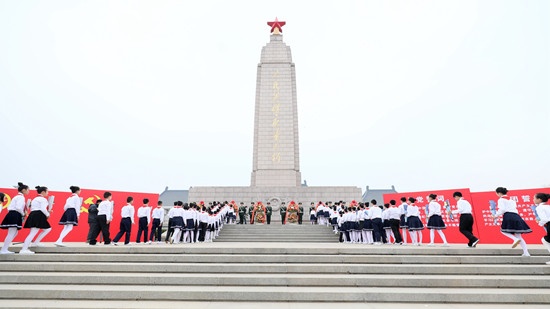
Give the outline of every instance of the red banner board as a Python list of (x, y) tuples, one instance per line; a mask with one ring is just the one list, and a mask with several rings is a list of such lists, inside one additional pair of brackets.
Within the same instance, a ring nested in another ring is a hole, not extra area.
[[(500, 232), (501, 216), (496, 223), (491, 216), (490, 201), (497, 203), (498, 197), (495, 192), (477, 192), (472, 194), (472, 200), (475, 205), (474, 212), (475, 220), (482, 231), (481, 240), (482, 243), (512, 243), (512, 240), (505, 236)], [(537, 224), (534, 212), (531, 208), (534, 205), (533, 198), (536, 193), (550, 193), (550, 188), (542, 188), (538, 189), (533, 189), (511, 190), (507, 193), (510, 199), (516, 201), (518, 212), (522, 218), (529, 226), (533, 232), (527, 234), (523, 234), (523, 237), (528, 244), (541, 244), (540, 240), (545, 234), (544, 229)]]
[[(421, 216), (421, 220), (426, 224), (425, 206), (428, 202), (427, 196), (432, 193), (438, 196), (437, 201), (441, 204), (443, 209), (444, 201), (448, 200), (452, 211), (457, 209), (456, 202), (452, 196), (455, 191), (461, 192), (464, 198), (470, 202), (472, 206), (472, 214), (474, 218), (474, 225), (473, 232), (480, 240), (480, 244), (507, 244), (513, 242), (500, 232), (500, 225), (502, 217), (495, 221), (491, 216), (491, 210), (490, 206), (491, 202), (497, 203), (498, 197), (495, 192), (472, 192), (468, 189), (455, 189), (451, 190), (440, 190), (416, 192), (409, 192), (390, 194), (384, 194), (384, 203), (388, 203), (392, 199), (396, 200), (399, 205), (401, 197), (413, 197), (418, 200), (416, 204), (420, 208)], [(522, 235), (528, 244), (540, 244), (540, 240), (545, 234), (545, 230), (536, 223), (535, 215), (532, 209), (533, 203), (533, 198), (536, 193), (550, 193), (550, 188), (541, 188), (537, 189), (531, 189), (513, 190), (509, 191), (508, 195), (511, 199), (516, 201), (519, 214), (534, 232)], [(445, 235), (449, 243), (467, 243), (467, 239), (458, 231), (458, 216), (452, 220), (445, 213), (442, 217), (447, 227), (445, 231)], [(429, 243), (429, 233), (426, 228), (423, 232), (423, 243)], [(436, 243), (440, 241), (436, 232)]]
[[(459, 224), (459, 220), (458, 215), (453, 215), (452, 220), (450, 215), (448, 215), (444, 206), (446, 201), (450, 204), (451, 210), (457, 210), (456, 202), (453, 197), (453, 192), (460, 191), (465, 199), (471, 202), (470, 193), (470, 189), (461, 189), (437, 190), (432, 191), (410, 192), (388, 194), (384, 194), (384, 203), (388, 203), (392, 199), (396, 201), (398, 206), (401, 204), (400, 197), (413, 197), (418, 201), (414, 204), (419, 207), (420, 214), (420, 218), (426, 228), (422, 231), (423, 237), (423, 243), (430, 243), (429, 230), (427, 229), (426, 208), (428, 204), (428, 195), (436, 193), (437, 197), (436, 201), (442, 206), (442, 218), (447, 228), (443, 230), (449, 243), (468, 243), (467, 239), (460, 233), (458, 228)], [(437, 233), (435, 233), (435, 243), (442, 243), (442, 242)], [(476, 224), (474, 223), (473, 233), (477, 236), (479, 233)]]
[[(103, 193), (107, 191), (112, 192), (114, 204), (113, 220), (110, 225), (111, 239), (119, 230), (119, 224), (121, 219), (120, 212), (122, 207), (127, 204), (126, 200), (129, 195), (133, 197), (137, 215), (137, 210), (142, 204), (144, 198), (149, 199), (149, 205), (155, 208), (160, 194), (152, 193), (124, 192), (104, 190), (82, 189), (80, 196), (83, 200), (78, 226), (75, 226), (71, 232), (64, 239), (65, 242), (85, 242), (89, 231), (88, 218), (88, 207), (99, 199), (103, 199)], [(64, 210), (66, 199), (71, 196), (71, 192), (53, 191), (49, 191), (49, 196), (55, 196), (53, 210), (48, 221), (52, 227), (50, 233), (45, 237), (44, 241), (49, 242), (53, 242), (57, 240), (64, 226), (58, 224)], [(3, 206), (3, 210), (0, 216), (1, 221), (7, 213), (7, 208), (12, 199), (17, 193), (17, 189), (0, 189), (0, 192), (7, 194), (8, 200)], [(13, 242), (23, 242), (29, 233), (29, 229), (21, 229)], [(132, 235), (131, 239), (133, 243), (137, 235), (137, 217), (135, 219), (136, 224), (132, 228)], [(29, 194), (24, 198), (33, 200), (37, 195), (36, 190), (29, 190)], [(4, 240), (7, 230), (0, 229), (0, 241)]]

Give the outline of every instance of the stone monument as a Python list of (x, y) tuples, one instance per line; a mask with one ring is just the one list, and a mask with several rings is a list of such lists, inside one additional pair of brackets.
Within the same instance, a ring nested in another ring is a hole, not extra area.
[(253, 165), (250, 187), (192, 187), (189, 191), (189, 201), (226, 201), (234, 200), (238, 202), (271, 202), (274, 213), (273, 219), (278, 221), (277, 211), (281, 202), (288, 202), (292, 200), (309, 205), (309, 202), (343, 200), (348, 202), (352, 200), (360, 201), (362, 194), (360, 187), (312, 187), (302, 186), (300, 168), (296, 82), (295, 66), (292, 60), (290, 47), (283, 42), (282, 27), (286, 23), (276, 20), (267, 24), (271, 27), (270, 42), (262, 48), (261, 59), (257, 69), (256, 97), (255, 108)]

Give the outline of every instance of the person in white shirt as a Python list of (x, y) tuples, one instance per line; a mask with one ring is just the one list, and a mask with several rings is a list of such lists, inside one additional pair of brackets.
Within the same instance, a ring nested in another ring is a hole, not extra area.
[(310, 211), (310, 221), (311, 225), (317, 224), (316, 223), (317, 219), (315, 207), (313, 202), (311, 202)]
[(427, 226), (430, 231), (430, 242), (427, 246), (434, 246), (435, 236), (435, 229), (438, 233), (443, 242), (443, 247), (448, 247), (447, 241), (443, 231), (446, 227), (446, 226), (441, 216), (441, 206), (436, 200), (438, 195), (434, 194), (430, 194), (428, 197), (429, 202), (428, 207), (428, 212), (427, 216), (428, 220), (427, 222)]
[(186, 243), (193, 243), (195, 239), (194, 230), (195, 232), (195, 226), (196, 214), (194, 210), (194, 208), (190, 207), (186, 202), (184, 205), (184, 213), (183, 218), (185, 226), (184, 241)]
[(338, 214), (338, 219), (337, 219), (339, 234), (339, 242), (344, 243), (345, 241), (345, 234), (343, 229), (344, 227), (344, 217), (343, 219), (344, 212), (342, 209)]
[(363, 243), (366, 244), (370, 244), (370, 245), (374, 244), (373, 237), (373, 227), (372, 223), (371, 214), (370, 204), (369, 202), (365, 202), (364, 216), (364, 225), (362, 233), (363, 233)]
[(202, 206), (201, 209), (200, 213), (198, 214), (199, 230), (198, 242), (204, 242), (205, 240), (208, 224), (208, 219), (209, 217), (205, 206)]
[(377, 206), (377, 201), (373, 199), (371, 202), (370, 213), (370, 217), (372, 221), (373, 235), (374, 244), (376, 245), (380, 245), (382, 244), (381, 239), (381, 233), (383, 232), (382, 219), (382, 211), (378, 205)]
[(18, 195), (13, 198), (8, 206), (8, 212), (0, 225), (0, 229), (7, 229), (8, 232), (4, 240), (3, 246), (1, 250), (0, 249), (0, 254), (14, 254), (14, 252), (8, 250), (13, 240), (16, 236), (18, 232), (22, 227), (22, 219), (25, 215), (25, 208), (26, 204), (24, 195), (28, 195), (29, 191), (29, 187), (19, 181), (18, 186)]
[(358, 229), (359, 225), (357, 219), (357, 213), (356, 208), (354, 203), (352, 202), (350, 205), (350, 210), (348, 215), (349, 227), (349, 234), (351, 242), (352, 243), (357, 243), (357, 238), (359, 233)]
[(526, 257), (530, 256), (526, 243), (521, 234), (523, 234), (532, 232), (530, 228), (520, 216), (518, 213), (516, 202), (512, 200), (511, 201), (507, 195), (508, 191), (505, 187), (498, 187), (495, 192), (499, 198), (497, 205), (497, 211), (493, 218), (504, 216), (501, 225), (501, 233), (513, 240), (512, 248), (515, 248), (519, 243), (524, 251), (522, 256)]
[(153, 243), (151, 242), (155, 240), (156, 237), (156, 242), (159, 243), (161, 242), (162, 229), (162, 225), (164, 220), (165, 214), (165, 212), (162, 206), (162, 201), (158, 201), (157, 206), (152, 212), (152, 227), (149, 239), (149, 243)]
[(319, 226), (320, 225), (326, 225), (325, 217), (324, 215), (325, 213), (325, 209), (324, 204), (320, 201), (317, 206), (316, 213), (317, 218)]
[(364, 244), (366, 239), (364, 235), (366, 235), (366, 231), (363, 230), (365, 225), (365, 220), (364, 203), (360, 202), (357, 208), (357, 209), (356, 213), (358, 225), (357, 231), (358, 235), (356, 241), (357, 239), (357, 243), (361, 243)]
[(343, 241), (344, 239), (344, 243), (349, 243), (351, 242), (350, 231), (351, 228), (350, 227), (351, 223), (349, 219), (350, 219), (350, 209), (345, 207), (344, 212), (342, 219), (342, 229), (344, 234)]
[(407, 245), (407, 234), (408, 228), (407, 217), (406, 215), (408, 206), (407, 199), (406, 197), (401, 197), (401, 204), (398, 208), (400, 211), (400, 228), (402, 232), (403, 245)]
[(422, 231), (424, 228), (423, 224), (420, 219), (420, 213), (418, 208), (419, 207), (415, 205), (416, 199), (411, 196), (408, 200), (407, 212), (406, 217), (407, 215), (407, 223), (412, 242), (413, 245), (420, 246), (422, 242)]
[[(382, 212), (383, 228), (386, 236), (387, 244), (396, 243), (396, 239), (392, 231), (392, 228), (390, 222), (390, 216), (389, 218), (390, 212), (390, 205), (391, 204), (388, 203), (384, 204), (384, 209)], [(394, 241), (392, 242), (391, 240), (392, 236)]]
[(390, 225), (393, 235), (394, 235), (395, 243), (401, 245), (403, 244), (403, 239), (399, 230), (400, 226), (400, 222), (401, 212), (396, 206), (396, 201), (394, 200), (390, 200), (390, 206), (388, 210), (388, 215), (390, 223)]
[(212, 242), (215, 231), (215, 217), (213, 213), (212, 209), (208, 209), (208, 221), (207, 230), (205, 236), (205, 242)]
[(183, 220), (184, 211), (182, 207), (184, 202), (178, 200), (176, 204), (168, 213), (168, 218), (171, 219), (171, 226), (174, 231), (170, 239), (171, 244), (175, 243), (179, 243), (182, 237), (182, 231), (185, 227), (185, 223)]
[(63, 240), (71, 230), (72, 232), (73, 226), (78, 226), (78, 221), (80, 214), (80, 209), (82, 204), (82, 200), (79, 196), (80, 192), (80, 188), (76, 186), (71, 186), (70, 189), (72, 194), (66, 201), (64, 208), (64, 212), (59, 222), (60, 225), (64, 225), (64, 227), (60, 234), (58, 240), (53, 244), (59, 247), (65, 247)]
[(127, 199), (127, 204), (121, 210), (121, 218), (119, 231), (113, 240), (113, 244), (116, 245), (123, 235), (125, 238), (124, 245), (129, 245), (130, 241), (131, 229), (133, 223), (134, 225), (134, 220), (135, 210), (133, 204), (133, 197), (129, 196)]
[(468, 240), (468, 247), (475, 248), (479, 241), (477, 237), (473, 235), (473, 226), (474, 220), (472, 214), (472, 206), (468, 201), (464, 199), (462, 193), (457, 191), (453, 193), (453, 197), (457, 202), (457, 210), (454, 210), (450, 213), (456, 214), (460, 214), (459, 225), (459, 230)]
[(105, 192), (103, 195), (104, 199), (98, 206), (98, 213), (96, 219), (96, 224), (92, 233), (90, 240), (89, 245), (96, 245), (98, 236), (101, 231), (104, 240), (104, 244), (108, 246), (111, 242), (110, 235), (110, 222), (112, 221), (113, 217), (114, 204), (112, 200), (112, 194), (109, 192)]
[(34, 242), (34, 246), (41, 247), (40, 241), (51, 231), (51, 227), (48, 221), (51, 211), (49, 203), (46, 197), (48, 196), (48, 187), (36, 186), (38, 196), (32, 200), (30, 209), (31, 211), (23, 227), (26, 228), (30, 228), (30, 232), (24, 242), (22, 249), (20, 250), (19, 254), (35, 254), (28, 249), (31, 243), (40, 230), (42, 230)]
[(338, 234), (338, 214), (336, 210), (336, 206), (332, 206), (330, 209), (330, 215), (331, 223), (333, 227), (333, 230), (335, 234)]
[[(541, 242), (547, 249), (550, 253), (550, 205), (548, 205), (548, 201), (550, 198), (550, 194), (542, 193), (537, 193), (534, 197), (534, 201), (536, 205), (536, 211), (539, 219), (538, 224), (546, 230), (546, 235), (541, 238)], [(550, 260), (545, 264), (550, 265)]]
[(151, 207), (147, 204), (149, 203), (149, 199), (145, 198), (144, 200), (143, 198), (143, 204), (142, 206), (138, 208), (137, 217), (138, 215), (138, 231), (136, 241), (136, 243), (140, 243), (140, 239), (143, 232), (143, 239), (144, 243), (147, 243), (148, 229), (151, 219)]

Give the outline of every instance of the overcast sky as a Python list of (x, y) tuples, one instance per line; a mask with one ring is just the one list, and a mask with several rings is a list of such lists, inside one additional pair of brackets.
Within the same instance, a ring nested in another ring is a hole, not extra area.
[(394, 184), (399, 192), (465, 187), (475, 190), (492, 190), (496, 187), (527, 188), (550, 186), (550, 1), (154, 1), (0, 1), (0, 126), (1, 152), (0, 187), (9, 187), (19, 181), (66, 191), (71, 184), (89, 188), (153, 192), (197, 186), (249, 186), (252, 167), (253, 131), (256, 70), (262, 48), (269, 40), (268, 22), (276, 17), (288, 23), (283, 28), (283, 40), (290, 46), (296, 66), (302, 179), (311, 186), (346, 185), (386, 189)]

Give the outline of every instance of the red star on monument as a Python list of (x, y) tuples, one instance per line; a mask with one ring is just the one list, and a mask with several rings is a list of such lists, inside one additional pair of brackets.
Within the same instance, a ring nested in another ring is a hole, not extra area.
[(272, 34), (275, 30), (276, 33), (282, 32), (282, 26), (283, 26), (287, 23), (283, 21), (278, 21), (277, 17), (276, 19), (275, 17), (275, 21), (271, 22), (267, 22), (267, 23), (271, 28), (271, 32)]

